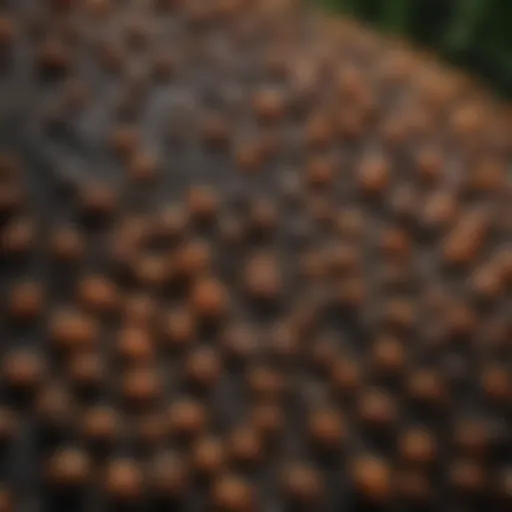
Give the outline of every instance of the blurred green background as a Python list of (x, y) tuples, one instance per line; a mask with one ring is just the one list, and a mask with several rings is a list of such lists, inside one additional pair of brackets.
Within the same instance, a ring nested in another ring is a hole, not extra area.
[(512, 98), (512, 0), (317, 0), (328, 8), (340, 12), (344, 12), (370, 23), (379, 30), (404, 35), (423, 46), (433, 49), (446, 60), (471, 71), (491, 85), (499, 93)]

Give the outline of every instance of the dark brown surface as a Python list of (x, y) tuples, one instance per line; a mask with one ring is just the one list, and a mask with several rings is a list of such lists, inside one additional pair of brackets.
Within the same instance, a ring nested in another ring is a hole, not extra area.
[(467, 79), (397, 42), (381, 38), (347, 21), (326, 19), (290, 0), (5, 0), (0, 3), (0, 279), (0, 510), (20, 512), (165, 510), (239, 512), (374, 510), (505, 511), (512, 501), (512, 359), (512, 197), (509, 170), (512, 151), (510, 107), (496, 103)]

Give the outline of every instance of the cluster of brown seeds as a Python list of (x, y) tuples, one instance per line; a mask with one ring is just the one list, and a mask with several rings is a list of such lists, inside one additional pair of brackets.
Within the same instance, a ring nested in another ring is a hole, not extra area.
[(507, 510), (512, 506), (512, 224), (510, 166), (512, 149), (510, 109), (493, 101), (466, 78), (445, 69), (428, 56), (411, 53), (397, 41), (386, 40), (348, 22), (327, 20), (289, 0), (56, 0), (12, 2), (0, 6), (0, 284), (2, 288), (0, 368), (0, 511), (37, 510), (126, 510), (216, 510), (220, 512), (378, 510)]

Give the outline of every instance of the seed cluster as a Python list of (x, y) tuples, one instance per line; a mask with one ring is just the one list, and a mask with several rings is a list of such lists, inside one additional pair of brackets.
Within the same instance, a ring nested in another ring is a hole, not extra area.
[(0, 511), (45, 510), (216, 510), (220, 512), (382, 510), (508, 510), (512, 505), (512, 374), (512, 187), (508, 171), (512, 154), (511, 109), (494, 101), (470, 80), (440, 66), (435, 60), (345, 21), (326, 19), (291, 0), (12, 0), (0, 8), (0, 284), (3, 290), (0, 311)]

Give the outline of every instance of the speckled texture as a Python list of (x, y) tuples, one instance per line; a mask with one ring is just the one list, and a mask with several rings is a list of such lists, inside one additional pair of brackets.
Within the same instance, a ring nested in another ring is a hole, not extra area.
[(9, 439), (1, 466), (0, 511), (109, 510), (261, 511), (302, 510), (507, 510), (512, 500), (511, 397), (512, 226), (510, 164), (512, 148), (510, 107), (496, 103), (468, 79), (440, 66), (435, 60), (343, 20), (329, 20), (290, 1), (211, 0), (35, 2), (15, 0), (1, 4), (0, 138), (1, 292), (0, 440)]

